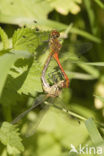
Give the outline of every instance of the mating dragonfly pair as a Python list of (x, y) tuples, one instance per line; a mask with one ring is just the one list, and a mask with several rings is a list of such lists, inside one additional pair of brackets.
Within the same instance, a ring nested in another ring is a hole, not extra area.
[[(45, 99), (42, 101), (37, 102), (37, 99), (34, 105), (29, 109), (21, 114), (13, 121), (12, 120), (12, 124), (16, 123), (29, 112), (40, 104), (46, 99), (51, 96), (52, 97), (54, 97), (59, 96), (60, 92), (61, 92), (62, 88), (68, 88), (69, 86), (69, 79), (64, 70), (59, 60), (59, 59), (58, 55), (61, 48), (61, 45), (58, 38), (59, 38), (60, 34), (55, 30), (53, 30), (50, 34), (49, 45), (50, 53), (47, 59), (46, 60), (43, 68), (41, 77), (42, 85), (44, 91), (47, 95)], [(50, 62), (52, 58), (54, 58), (58, 65), (60, 69), (61, 73), (61, 79), (63, 76), (63, 79), (59, 81), (57, 79), (55, 74), (54, 73), (50, 73), (52, 74), (48, 76), (55, 78), (53, 79), (55, 80), (53, 85), (50, 85), (46, 79), (45, 77), (46, 73), (47, 70)]]
[[(44, 98), (41, 100), (36, 100), (32, 107), (27, 110), (18, 116), (16, 116), (18, 117), (11, 122), (13, 124), (15, 124), (16, 123), (28, 113), (33, 109), (37, 107), (37, 106), (41, 104), (49, 97), (55, 97), (59, 96), (59, 95), (61, 92), (63, 88), (68, 88), (69, 86), (69, 79), (64, 70), (59, 60), (59, 57), (58, 57), (61, 47), (60, 40), (59, 42), (60, 33), (55, 30), (53, 30), (52, 32), (51, 30), (49, 41), (49, 46), (50, 54), (49, 54), (47, 59), (46, 60), (43, 68), (41, 77), (42, 85), (43, 89), (46, 94), (45, 98)], [(45, 75), (52, 58), (56, 61), (61, 72), (61, 80), (57, 80), (57, 79), (54, 73), (53, 74), (52, 72), (50, 77), (51, 77), (55, 80), (53, 84), (54, 85), (50, 85), (48, 81), (46, 79)]]
[[(42, 71), (42, 75), (41, 77), (43, 89), (49, 96), (58, 96), (60, 92), (62, 89), (63, 88), (68, 88), (69, 86), (69, 79), (64, 70), (62, 67), (61, 63), (60, 63), (58, 55), (61, 48), (61, 45), (58, 39), (60, 35), (59, 32), (58, 32), (55, 30), (53, 30), (50, 35), (49, 46), (50, 49), (50, 53), (46, 61)], [(45, 78), (45, 74), (49, 64), (52, 57), (55, 59), (64, 77), (64, 80), (60, 81), (52, 86), (49, 85), (49, 82), (48, 84)]]

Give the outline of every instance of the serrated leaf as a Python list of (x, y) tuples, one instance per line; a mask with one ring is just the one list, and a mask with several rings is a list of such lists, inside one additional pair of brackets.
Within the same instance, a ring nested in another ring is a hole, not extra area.
[(40, 80), (42, 68), (41, 64), (40, 64), (35, 60), (34, 60), (32, 65), (29, 71), (26, 79), (24, 83), (21, 88), (20, 88), (18, 92), (21, 93), (28, 94), (26, 95), (30, 94), (34, 95), (35, 92), (42, 92), (41, 79)]
[(65, 1), (61, 0), (53, 0), (55, 1), (51, 0), (46, 0), (49, 1), (51, 6), (54, 8), (60, 13), (64, 15), (66, 15), (70, 12), (73, 14), (77, 14), (80, 10), (80, 6), (77, 4), (79, 4), (83, 1), (79, 0), (63, 0)]
[(24, 151), (24, 148), (22, 142), (21, 144), (21, 139), (19, 135), (18, 128), (17, 128), (9, 123), (8, 122), (4, 122), (1, 127), (0, 130), (0, 140), (3, 144), (7, 146), (8, 153), (11, 154), (19, 154), (19, 153)]
[(7, 35), (1, 27), (0, 28), (0, 33), (1, 39), (3, 43), (3, 49), (5, 49), (9, 48), (9, 43), (8, 36)]
[(13, 43), (13, 48), (17, 50), (26, 50), (27, 52), (27, 50), (32, 53), (33, 53), (38, 46), (39, 45), (38, 41), (39, 43), (38, 39), (39, 41), (37, 34), (36, 36), (35, 30), (34, 30), (27, 28), (21, 28), (23, 29), (19, 29), (16, 31), (15, 32), (13, 36), (13, 41), (12, 39)]
[(40, 32), (42, 31), (38, 32), (34, 30), (36, 29), (26, 28), (20, 28), (22, 29), (18, 29), (17, 32), (16, 30), (13, 36), (13, 41), (12, 39), (13, 44), (13, 48), (17, 50), (24, 50), (28, 51), (32, 53), (34, 53), (36, 49), (39, 45), (44, 44), (42, 43), (46, 40), (48, 40), (49, 34), (49, 32)]
[(25, 51), (21, 51), (11, 50), (7, 52), (10, 52), (5, 54), (1, 56), (0, 57), (0, 95), (1, 95), (5, 82), (8, 75), (8, 73), (11, 67), (15, 62), (17, 59), (22, 58), (29, 58), (30, 56), (31, 55), (27, 52)]

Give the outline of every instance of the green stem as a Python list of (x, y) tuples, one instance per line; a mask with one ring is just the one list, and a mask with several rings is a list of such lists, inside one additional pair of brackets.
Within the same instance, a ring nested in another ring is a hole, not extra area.
[[(64, 108), (60, 107), (56, 105), (51, 104), (47, 102), (44, 103), (48, 105), (49, 105), (62, 111), (68, 114), (69, 115), (74, 117), (85, 122), (87, 120), (89, 119), (87, 118), (82, 116), (76, 113), (69, 110), (67, 110)], [(99, 122), (95, 120), (95, 123), (102, 128), (104, 128), (104, 124), (103, 123), (99, 123)]]

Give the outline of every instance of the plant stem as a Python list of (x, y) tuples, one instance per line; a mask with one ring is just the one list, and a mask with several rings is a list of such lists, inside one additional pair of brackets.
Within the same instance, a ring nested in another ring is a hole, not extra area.
[[(56, 105), (51, 104), (47, 102), (44, 103), (48, 105), (49, 105), (62, 111), (68, 114), (69, 115), (74, 117), (85, 122), (87, 120), (89, 119), (87, 118), (82, 116), (72, 111), (66, 109), (58, 106)], [(102, 128), (104, 128), (104, 124), (103, 123), (99, 123), (99, 122), (95, 120), (95, 123)]]

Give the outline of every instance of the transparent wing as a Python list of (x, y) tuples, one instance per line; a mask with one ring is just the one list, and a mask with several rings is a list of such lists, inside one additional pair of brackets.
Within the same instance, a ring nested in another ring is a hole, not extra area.
[(80, 54), (78, 55), (84, 54), (90, 51), (93, 47), (93, 43), (91, 42), (84, 42), (82, 43), (77, 41), (76, 43), (72, 43), (72, 44), (75, 48), (76, 53)]
[(70, 60), (74, 60), (72, 61), (76, 60), (81, 61), (83, 56), (86, 54), (87, 56), (87, 53), (91, 52), (93, 48), (93, 43), (91, 42), (79, 41), (73, 42), (69, 41), (69, 43), (67, 42), (68, 43), (63, 43), (62, 50), (61, 49), (62, 58), (69, 59)]
[(68, 110), (66, 107), (65, 103), (62, 102), (64, 101), (60, 98), (51, 98), (47, 103), (46, 101), (41, 111), (39, 112), (37, 117), (36, 120), (32, 121), (28, 124), (28, 127), (25, 134), (27, 138), (28, 137), (31, 136), (36, 132), (38, 127), (42, 120), (44, 120), (44, 115), (46, 114), (50, 107), (54, 107), (56, 109), (60, 110), (65, 116), (65, 120), (68, 119), (66, 120), (70, 119), (73, 120), (73, 125), (74, 123), (77, 127), (80, 123), (80, 120), (76, 117), (74, 117), (75, 114)]
[(36, 132), (39, 125), (41, 121), (44, 117), (44, 116), (47, 112), (49, 108), (49, 106), (48, 105), (44, 105), (41, 110), (38, 114), (36, 118), (36, 120), (32, 121), (31, 120), (28, 124), (28, 127), (25, 134), (27, 138), (28, 137), (31, 136)]
[(22, 113), (17, 116), (11, 123), (12, 124), (16, 124), (17, 123), (25, 116), (31, 111), (41, 104), (44, 103), (44, 102), (47, 97), (43, 95), (40, 95), (36, 100), (31, 107)]

